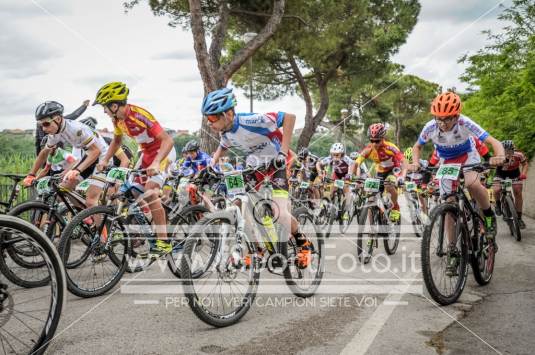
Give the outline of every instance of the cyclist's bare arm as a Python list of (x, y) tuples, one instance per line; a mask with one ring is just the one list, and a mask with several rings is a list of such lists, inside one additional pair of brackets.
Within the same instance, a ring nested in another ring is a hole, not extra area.
[(76, 169), (81, 172), (83, 171), (93, 164), (98, 158), (101, 152), (99, 148), (98, 148), (96, 144), (91, 144), (86, 152), (86, 157), (80, 161), (77, 162), (73, 168), (74, 169)]
[(495, 155), (490, 158), (489, 163), (492, 165), (498, 165), (503, 164), (503, 163), (505, 159), (505, 154), (503, 146), (500, 141), (489, 135), (483, 142), (485, 143), (489, 143), (492, 147)]
[(283, 121), (282, 129), (283, 131), (283, 135), (281, 147), (281, 151), (286, 154), (288, 154), (289, 149), (295, 124), (296, 117), (294, 114), (286, 113), (285, 113)]
[(155, 138), (156, 140), (160, 140), (161, 142), (160, 148), (153, 162), (153, 165), (159, 165), (161, 161), (165, 159), (169, 154), (174, 144), (172, 138), (165, 131), (161, 131)]
[(222, 146), (218, 146), (210, 162), (210, 165), (213, 169), (215, 165), (219, 163), (219, 159), (224, 156), (226, 155), (226, 153), (227, 149), (223, 148)]
[(419, 163), (421, 155), (421, 151), (423, 147), (423, 146), (416, 142), (413, 147), (412, 158), (413, 162), (409, 167), (411, 171), (416, 171), (420, 168)]
[(105, 165), (109, 162), (110, 159), (114, 156), (117, 151), (121, 146), (122, 142), (122, 135), (114, 135), (114, 137), (102, 162), (101, 163)]
[(120, 167), (128, 167), (130, 163), (130, 160), (126, 154), (122, 149), (119, 149), (115, 154), (114, 156), (120, 161)]

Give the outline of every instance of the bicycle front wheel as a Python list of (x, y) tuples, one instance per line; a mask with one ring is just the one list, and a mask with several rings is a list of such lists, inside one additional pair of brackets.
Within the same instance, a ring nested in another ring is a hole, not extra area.
[(504, 215), (512, 236), (518, 241), (521, 241), (521, 233), (518, 215), (515, 205), (510, 194), (506, 194), (504, 210)]
[(5, 254), (5, 246), (20, 243), (31, 246), (35, 255), (45, 261), (41, 271), (48, 273), (46, 278), (49, 282), (44, 286), (27, 290), (7, 281), (3, 270), (0, 276), (0, 354), (40, 354), (44, 353), (54, 335), (57, 328), (65, 301), (65, 275), (58, 255), (53, 245), (41, 231), (31, 224), (11, 216), (0, 216), (0, 253)]
[(369, 262), (373, 253), (374, 244), (377, 239), (378, 229), (382, 227), (379, 224), (378, 215), (379, 211), (374, 207), (366, 207), (361, 210), (359, 221), (359, 231), (357, 235), (357, 253), (360, 263), (366, 264)]
[[(238, 234), (234, 222), (234, 216), (226, 212), (216, 212), (208, 214), (196, 224), (192, 234), (187, 238), (181, 263), (181, 275), (183, 280), (184, 292), (190, 307), (196, 316), (204, 322), (215, 327), (225, 327), (236, 323), (247, 313), (254, 300), (258, 286), (260, 258), (245, 234)], [(213, 249), (214, 244), (219, 247)], [(192, 276), (199, 273), (199, 277)]]
[[(442, 305), (448, 305), (454, 303), (461, 295), (467, 280), (468, 262), (468, 251), (466, 231), (461, 225), (458, 206), (450, 203), (445, 203), (434, 208), (430, 217), (430, 222), (425, 228), (421, 246), (422, 261), (422, 271), (425, 285), (432, 298), (438, 303)], [(455, 248), (449, 247), (449, 239), (454, 242)], [(448, 272), (448, 262), (451, 264)]]
[(130, 240), (126, 227), (122, 224), (121, 219), (117, 218), (112, 207), (102, 206), (96, 206), (85, 210), (76, 215), (63, 232), (58, 247), (58, 251), (66, 269), (68, 290), (79, 297), (94, 297), (102, 295), (114, 287), (120, 280), (126, 269), (128, 262), (127, 257), (131, 250), (128, 244)]
[(298, 222), (300, 230), (299, 231), (305, 238), (308, 245), (305, 250), (297, 245), (297, 241), (293, 237), (287, 242), (280, 243), (281, 247), (281, 253), (287, 262), (284, 272), (286, 282), (293, 294), (299, 297), (305, 298), (314, 295), (321, 282), (324, 271), (324, 243), (323, 236), (314, 223), (313, 218), (304, 207), (295, 210), (293, 213)]

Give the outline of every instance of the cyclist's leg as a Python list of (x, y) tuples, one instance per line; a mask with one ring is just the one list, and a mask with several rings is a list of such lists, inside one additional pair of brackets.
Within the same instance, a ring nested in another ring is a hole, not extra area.
[[(501, 199), (501, 184), (499, 180), (495, 180), (492, 187), (496, 204), (496, 213), (499, 215), (503, 214), (502, 213), (502, 209), (501, 202), (500, 197)], [(496, 178), (502, 179), (502, 178), (499, 173), (498, 175), (497, 173)]]
[(523, 200), (522, 189), (523, 185), (520, 183), (513, 183), (513, 193), (515, 201), (515, 205), (519, 218), (521, 218), (523, 206)]

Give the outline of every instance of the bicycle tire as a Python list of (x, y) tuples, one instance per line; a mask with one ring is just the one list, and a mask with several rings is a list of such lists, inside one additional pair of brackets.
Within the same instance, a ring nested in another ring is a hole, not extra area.
[[(113, 251), (106, 250), (106, 254), (114, 264), (118, 267), (116, 272), (105, 282), (98, 288), (95, 287), (90, 289), (81, 287), (71, 276), (74, 272), (69, 272), (78, 268), (66, 268), (67, 284), (67, 289), (73, 294), (79, 297), (86, 298), (96, 297), (106, 293), (114, 287), (120, 280), (126, 270), (127, 264), (127, 254), (132, 251), (128, 244), (129, 237), (117, 241), (114, 245), (123, 244), (125, 251), (122, 258), (119, 262), (113, 259), (117, 257)], [(95, 206), (78, 213), (68, 225), (63, 232), (58, 247), (58, 252), (64, 265), (69, 263), (68, 257), (73, 253), (68, 251), (70, 248), (74, 229), (80, 224), (84, 223), (84, 219), (97, 214), (109, 215), (115, 217), (115, 212), (112, 207), (106, 206)], [(128, 234), (119, 219), (116, 220), (124, 234)], [(95, 245), (91, 244), (87, 250), (94, 252)]]
[[(304, 268), (296, 267), (295, 263), (297, 252), (297, 247), (295, 243), (289, 242), (280, 242), (281, 253), (287, 262), (287, 264), (283, 271), (283, 273), (287, 285), (293, 294), (302, 298), (307, 298), (314, 295), (321, 282), (324, 272), (324, 243), (323, 236), (314, 223), (312, 215), (308, 212), (306, 208), (302, 207), (293, 211), (294, 217), (300, 222), (304, 219), (308, 221), (313, 227), (317, 243), (316, 247), (312, 242), (313, 249), (311, 254), (319, 254), (318, 265), (309, 289), (304, 289), (297, 285), (296, 279), (292, 273), (292, 267), (295, 267), (297, 275), (302, 277), (301, 271)], [(305, 225), (308, 223), (299, 223), (300, 227)], [(309, 265), (304, 270), (311, 266)]]
[[(50, 287), (51, 301), (44, 303), (50, 306), (46, 315), (47, 320), (42, 322), (42, 331), (32, 331), (34, 336), (30, 339), (25, 337), (24, 342), (18, 341), (22, 344), (29, 343), (28, 349), (18, 351), (12, 350), (18, 353), (43, 354), (49, 345), (57, 329), (62, 311), (65, 307), (66, 295), (65, 284), (66, 286), (66, 277), (58, 254), (55, 248), (45, 235), (36, 227), (27, 222), (12, 216), (2, 215), (0, 218), (0, 228), (4, 229), (13, 230), (24, 234), (23, 238), (31, 239), (31, 243), (35, 243), (37, 248), (39, 248), (47, 259), (46, 265), (50, 272)], [(0, 335), (9, 321), (4, 319), (0, 330)], [(13, 337), (12, 331), (8, 333)], [(17, 327), (20, 329), (20, 322)], [(27, 300), (20, 303), (27, 302)]]
[(510, 194), (507, 194), (505, 198), (505, 204), (504, 208), (508, 210), (507, 223), (509, 227), (511, 234), (517, 241), (521, 241), (522, 238), (521, 233), (519, 222), (518, 214), (516, 210), (516, 207), (514, 203)]
[[(187, 239), (184, 248), (184, 256), (181, 263), (181, 270), (184, 288), (184, 293), (188, 301), (189, 306), (197, 317), (205, 323), (218, 328), (230, 326), (238, 322), (249, 310), (255, 298), (258, 285), (259, 275), (259, 271), (257, 265), (257, 261), (253, 260), (249, 269), (250, 277), (247, 284), (248, 288), (247, 292), (235, 310), (223, 315), (217, 315), (207, 309), (206, 303), (199, 299), (195, 286), (199, 279), (192, 278), (191, 265), (192, 255), (202, 235), (202, 231), (210, 224), (218, 221), (223, 222), (231, 226), (235, 226), (234, 217), (230, 212), (221, 211), (208, 214), (197, 223), (195, 231)], [(249, 253), (253, 254), (253, 245), (248, 240), (244, 240)], [(212, 233), (211, 238), (216, 238)], [(243, 238), (248, 238), (244, 234)]]
[[(173, 218), (170, 222), (170, 225), (174, 227), (186, 225), (191, 228), (207, 213), (209, 213), (209, 209), (201, 205), (190, 205), (181, 209)], [(172, 233), (173, 247), (175, 250), (175, 244), (182, 244), (182, 254), (175, 253), (169, 254), (167, 260), (169, 269), (177, 278), (181, 278), (180, 263), (180, 255), (182, 255), (185, 242), (190, 232), (182, 230), (178, 232), (185, 235), (178, 240), (175, 236), (175, 228)], [(194, 273), (191, 277), (196, 278), (201, 275), (198, 273)]]
[[(357, 235), (357, 254), (358, 258), (361, 263), (366, 264), (370, 261), (371, 257), (373, 254), (373, 249), (376, 237), (371, 231), (372, 226), (376, 224), (377, 220), (376, 213), (379, 213), (375, 209), (375, 207), (364, 207), (361, 211), (359, 222), (359, 231)], [(364, 233), (368, 217), (372, 217), (369, 224), (370, 232)], [(369, 235), (368, 236), (368, 240), (364, 246), (364, 234)], [(372, 214), (369, 216), (369, 212)]]
[(466, 241), (465, 228), (460, 228), (462, 235), (456, 238), (461, 238), (460, 251), (459, 277), (455, 285), (454, 293), (445, 296), (438, 288), (435, 282), (431, 268), (431, 256), (430, 249), (433, 227), (439, 221), (439, 217), (450, 213), (459, 218), (459, 210), (458, 206), (451, 203), (444, 203), (435, 207), (431, 213), (430, 218), (430, 223), (425, 228), (421, 246), (421, 255), (422, 273), (426, 287), (433, 300), (442, 305), (448, 305), (456, 302), (462, 293), (466, 284), (468, 268), (468, 247)]

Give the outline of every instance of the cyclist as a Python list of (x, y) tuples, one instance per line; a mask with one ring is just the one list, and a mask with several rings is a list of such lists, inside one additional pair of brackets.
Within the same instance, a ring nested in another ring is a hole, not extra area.
[[(371, 159), (375, 164), (376, 176), (385, 180), (392, 180), (397, 181), (398, 186), (402, 184), (406, 175), (406, 168), (404, 162), (404, 156), (398, 147), (385, 139), (387, 130), (384, 124), (380, 123), (376, 123), (369, 126), (367, 134), (371, 142), (360, 152), (360, 156), (356, 159), (355, 170), (359, 171), (361, 165), (365, 159)], [(392, 210), (390, 214), (390, 218), (392, 222), (396, 222), (400, 220), (400, 208), (398, 202), (398, 195), (395, 186), (390, 185), (385, 188), (391, 197), (393, 204)], [(395, 173), (395, 169), (401, 169), (401, 173), (396, 178)]]
[[(312, 154), (308, 148), (304, 147), (299, 150), (296, 161), (295, 159), (293, 163), (291, 169), (292, 173), (292, 177), (296, 178), (299, 174), (302, 181), (307, 181), (314, 182), (318, 176), (318, 171), (316, 165), (319, 159), (316, 155)], [(313, 201), (318, 205), (316, 202), (320, 200), (320, 192), (318, 188), (313, 184), (310, 187), (313, 197)]]
[(191, 140), (186, 143), (183, 149), (186, 155), (186, 157), (182, 165), (180, 170), (183, 172), (188, 170), (188, 175), (193, 175), (204, 169), (209, 166), (211, 159), (210, 155), (200, 150), (200, 146), (196, 140)]
[[(420, 166), (419, 161), (423, 145), (429, 141), (433, 142), (441, 163), (475, 164), (480, 162), (480, 156), (470, 135), (477, 138), (482, 142), (491, 144), (496, 156), (490, 158), (490, 165), (501, 165), (504, 160), (504, 152), (502, 144), (476, 123), (469, 118), (461, 114), (462, 106), (460, 97), (452, 92), (446, 92), (438, 95), (431, 104), (431, 114), (435, 117), (425, 125), (417, 141), (413, 147), (413, 157), (414, 161), (411, 167), (413, 171), (419, 170)], [(497, 249), (495, 238), (497, 232), (496, 217), (491, 207), (487, 190), (479, 181), (479, 175), (477, 171), (465, 170), (464, 175), (465, 186), (483, 212), (487, 239), (493, 240)], [(446, 270), (447, 276), (455, 276), (457, 271), (458, 253), (453, 231), (453, 224), (451, 219), (446, 221), (446, 228), (449, 242), (448, 251), (448, 259)], [(453, 190), (453, 182), (449, 180), (439, 181), (441, 196), (448, 196)]]
[(114, 126), (114, 137), (107, 153), (97, 168), (102, 170), (112, 157), (121, 146), (123, 134), (135, 139), (141, 150), (141, 155), (138, 161), (139, 168), (145, 169), (148, 179), (143, 179), (139, 182), (144, 184), (145, 190), (143, 197), (144, 201), (148, 203), (156, 230), (157, 238), (156, 243), (151, 244), (150, 257), (162, 256), (172, 251), (172, 246), (167, 237), (166, 228), (166, 216), (159, 196), (160, 190), (163, 186), (167, 176), (168, 167), (176, 158), (173, 141), (154, 117), (143, 108), (127, 103), (129, 90), (125, 84), (120, 82), (112, 82), (100, 87), (93, 105), (101, 104), (106, 114), (111, 118)]
[[(236, 113), (234, 108), (237, 103), (235, 96), (230, 88), (223, 88), (211, 92), (203, 99), (202, 112), (213, 131), (219, 133), (221, 137), (219, 146), (214, 154), (210, 164), (211, 169), (230, 148), (237, 148), (247, 154), (247, 165), (254, 167), (270, 164), (267, 172), (256, 171), (256, 187), (259, 188), (265, 177), (270, 175), (273, 186), (273, 202), (279, 207), (273, 209), (279, 212), (279, 218), (282, 226), (294, 236), (299, 249), (297, 254), (298, 262), (302, 263), (309, 259), (311, 254), (310, 243), (305, 236), (298, 232), (298, 222), (290, 213), (288, 199), (288, 186), (286, 165), (292, 156), (289, 148), (296, 119), (294, 114), (279, 112), (273, 112), (264, 114), (252, 113)], [(286, 241), (287, 237), (283, 234), (282, 240)]]
[[(431, 181), (432, 177), (432, 173), (424, 169), (430, 165), (427, 160), (420, 159), (419, 162), (421, 168), (425, 168), (419, 171), (408, 173), (406, 176), (407, 180), (415, 182), (422, 190), (426, 188), (427, 184)], [(405, 162), (407, 165), (412, 163), (413, 155), (413, 150), (411, 146), (404, 151)], [(428, 214), (427, 204), (425, 199), (422, 194), (418, 193), (420, 204), (422, 208), (423, 213)]]
[[(345, 154), (345, 148), (342, 143), (336, 142), (330, 147), (330, 156), (318, 161), (316, 165), (316, 169), (321, 177), (325, 178), (327, 174), (327, 170), (329, 171), (331, 179), (345, 180), (349, 180), (354, 170), (354, 161)], [(345, 184), (343, 190), (345, 198), (344, 210), (342, 214), (342, 219), (348, 219), (347, 206), (352, 203), (349, 185)]]
[[(47, 135), (43, 130), (41, 126), (42, 125), (37, 124), (36, 126), (35, 145), (36, 152), (36, 156), (38, 156), (40, 152), (43, 148), (41, 145), (43, 138)], [(84, 113), (90, 102), (90, 100), (85, 100), (82, 104), (81, 106), (71, 113), (67, 115), (64, 115), (63, 118), (67, 120), (74, 120)]]
[[(50, 154), (57, 145), (61, 143), (70, 145), (84, 150), (85, 154), (84, 158), (75, 163), (70, 170), (65, 173), (62, 187), (73, 190), (81, 180), (89, 178), (93, 176), (99, 158), (102, 158), (106, 153), (108, 148), (105, 143), (97, 139), (93, 132), (86, 126), (79, 122), (63, 119), (63, 105), (54, 101), (47, 101), (38, 106), (35, 114), (37, 122), (48, 136), (46, 144), (44, 148), (39, 154), (35, 162), (28, 175), (24, 180), (24, 185), (29, 186), (36, 179), (35, 175), (37, 171), (47, 159)], [(96, 205), (102, 189), (101, 183), (91, 178), (89, 187), (86, 193), (86, 206), (91, 207)]]
[[(524, 154), (516, 149), (512, 140), (506, 140), (502, 142), (502, 144), (505, 151), (506, 162), (501, 166), (498, 167), (496, 173), (496, 177), (503, 179), (513, 179), (526, 180), (528, 169), (528, 161)], [(518, 215), (520, 228), (524, 229), (527, 227), (522, 219), (523, 196), (522, 193), (522, 184), (513, 184), (513, 192), (516, 210)], [(501, 188), (501, 184), (495, 183), (493, 186), (496, 202), (496, 215), (502, 215), (502, 207), (500, 203)]]

